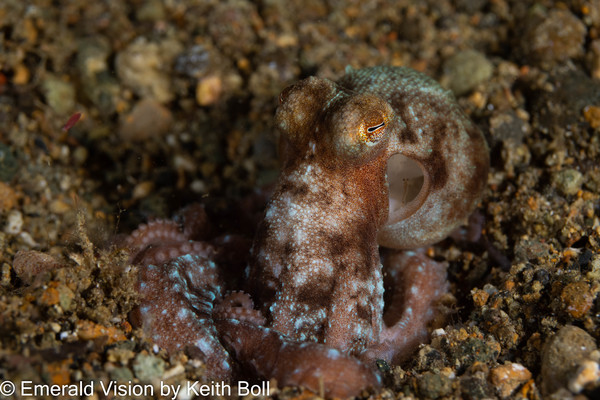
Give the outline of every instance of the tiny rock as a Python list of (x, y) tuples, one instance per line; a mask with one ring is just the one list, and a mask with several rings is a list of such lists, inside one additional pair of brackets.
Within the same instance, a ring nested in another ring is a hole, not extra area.
[(223, 86), (221, 78), (217, 76), (209, 76), (200, 80), (197, 85), (196, 90), (196, 100), (199, 106), (206, 106), (211, 105), (217, 102), (221, 96), (223, 90)]
[(498, 392), (501, 397), (508, 397), (522, 384), (528, 381), (532, 376), (531, 372), (521, 364), (508, 362), (503, 365), (496, 367), (490, 371), (490, 381), (495, 385)]
[(118, 76), (122, 83), (130, 87), (137, 94), (141, 97), (151, 97), (162, 103), (166, 103), (172, 100), (174, 95), (171, 89), (170, 76), (165, 66), (170, 65), (181, 49), (179, 43), (172, 41), (167, 41), (159, 43), (150, 42), (144, 38), (140, 37), (119, 53), (116, 58), (115, 65)]
[(575, 375), (571, 379), (568, 384), (568, 389), (575, 393), (580, 393), (588, 384), (592, 384), (600, 380), (600, 367), (598, 362), (590, 360), (584, 360), (581, 364)]
[(153, 99), (143, 99), (137, 103), (131, 112), (122, 119), (120, 126), (119, 133), (122, 139), (129, 141), (140, 141), (164, 135), (169, 131), (172, 123), (172, 116), (171, 112), (157, 101)]
[(42, 91), (44, 92), (47, 103), (55, 112), (62, 115), (67, 114), (72, 111), (75, 106), (75, 88), (72, 83), (55, 76), (47, 75), (41, 83)]
[(14, 190), (6, 183), (0, 182), (0, 212), (6, 211), (12, 209), (17, 203), (17, 196)]
[(489, 79), (493, 73), (493, 64), (486, 58), (484, 54), (474, 50), (466, 50), (458, 53), (449, 59), (444, 65), (445, 75), (442, 83), (447, 86), (458, 96), (467, 93), (472, 90), (481, 83)]
[(26, 251), (22, 250), (16, 253), (13, 260), (13, 268), (18, 277), (28, 284), (31, 284), (37, 275), (49, 270), (59, 268), (63, 265), (51, 255), (37, 251), (31, 250)]
[(561, 299), (565, 305), (565, 309), (573, 318), (582, 318), (591, 308), (593, 304), (594, 298), (589, 286), (586, 282), (581, 281), (577, 282), (571, 283), (564, 288), (561, 294)]
[(15, 235), (20, 233), (22, 229), (23, 225), (23, 216), (21, 212), (17, 210), (11, 210), (8, 214), (5, 225), (4, 230), (5, 233)]
[(542, 351), (541, 388), (543, 395), (549, 395), (556, 392), (561, 389), (567, 388), (571, 382), (569, 378), (573, 376), (590, 357), (591, 353), (596, 350), (596, 344), (594, 338), (582, 329), (571, 325), (567, 325), (562, 328), (550, 339), (546, 343)]
[(574, 169), (568, 168), (563, 170), (559, 171), (553, 175), (553, 182), (556, 186), (560, 192), (561, 192), (565, 195), (573, 195), (577, 193), (581, 188), (583, 181), (583, 177), (582, 173)]
[(584, 119), (589, 123), (591, 127), (595, 129), (600, 128), (600, 107), (596, 106), (586, 106), (583, 111)]

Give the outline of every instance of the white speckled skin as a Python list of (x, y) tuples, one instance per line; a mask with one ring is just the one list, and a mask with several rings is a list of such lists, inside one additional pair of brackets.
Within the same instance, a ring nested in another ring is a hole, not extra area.
[(219, 342), (217, 332), (211, 317), (214, 300), (221, 297), (222, 287), (219, 280), (217, 265), (203, 256), (193, 255), (185, 255), (160, 266), (150, 265), (140, 270), (139, 291), (143, 299), (143, 304), (140, 308), (144, 331), (159, 345), (171, 351), (193, 349), (191, 354), (201, 354), (205, 362), (211, 366), (213, 378), (227, 380), (231, 378), (231, 357)]

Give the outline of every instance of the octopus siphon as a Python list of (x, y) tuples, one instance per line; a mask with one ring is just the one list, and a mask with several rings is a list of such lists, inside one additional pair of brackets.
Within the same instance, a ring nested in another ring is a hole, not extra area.
[[(280, 386), (299, 385), (329, 397), (352, 397), (369, 388), (378, 389), (382, 381), (375, 364), (381, 359), (391, 364), (401, 362), (428, 338), (428, 326), (436, 315), (436, 302), (448, 289), (445, 266), (428, 258), (420, 249), (443, 239), (465, 221), (477, 205), (487, 181), (489, 154), (483, 134), (458, 106), (452, 94), (426, 75), (403, 67), (375, 67), (356, 70), (349, 68), (338, 82), (311, 76), (283, 89), (274, 121), (280, 133), (281, 173), (251, 247), (230, 235), (211, 237), (203, 206), (189, 206), (176, 221), (157, 220), (143, 225), (127, 237), (125, 243), (131, 250), (131, 260), (140, 266), (138, 319), (144, 331), (155, 343), (169, 351), (184, 351), (203, 360), (211, 379), (232, 381), (244, 374), (263, 379), (275, 378)], [(381, 258), (379, 246), (396, 249)]]

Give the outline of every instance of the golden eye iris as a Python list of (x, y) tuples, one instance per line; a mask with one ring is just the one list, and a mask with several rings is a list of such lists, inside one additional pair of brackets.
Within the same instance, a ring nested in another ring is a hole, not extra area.
[(377, 115), (374, 119), (372, 116), (364, 121), (361, 125), (359, 135), (362, 142), (369, 144), (374, 144), (380, 139), (384, 132), (386, 126), (388, 122), (388, 116)]

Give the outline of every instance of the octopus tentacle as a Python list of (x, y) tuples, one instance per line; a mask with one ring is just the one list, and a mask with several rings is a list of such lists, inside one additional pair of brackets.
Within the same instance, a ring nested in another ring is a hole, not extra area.
[(198, 203), (194, 203), (187, 206), (179, 213), (179, 218), (176, 218), (182, 220), (183, 232), (186, 237), (192, 240), (205, 240), (209, 238), (212, 232), (211, 225), (207, 214), (204, 205)]
[(138, 289), (142, 297), (141, 301), (142, 305), (139, 310), (144, 332), (150, 336), (155, 343), (169, 351), (186, 350), (200, 357), (210, 368), (209, 372), (212, 379), (231, 379), (231, 369), (232, 361), (231, 357), (221, 344), (213, 320), (213, 305), (222, 295), (222, 287), (216, 265), (211, 261), (198, 255), (185, 255), (160, 266), (150, 265), (141, 269)]
[(234, 291), (225, 296), (221, 302), (215, 306), (215, 309), (213, 314), (215, 320), (228, 319), (250, 322), (261, 326), (265, 324), (265, 319), (259, 310), (253, 309), (254, 305), (250, 296), (246, 293), (239, 291)]
[(137, 252), (132, 259), (132, 263), (139, 265), (160, 265), (170, 260), (189, 254), (196, 255), (208, 258), (212, 258), (216, 250), (213, 246), (207, 243), (203, 242), (186, 241), (181, 243), (157, 245), (151, 245)]
[(231, 307), (240, 307), (250, 309), (254, 309), (254, 303), (250, 295), (242, 291), (232, 291), (225, 295), (221, 304), (226, 304)]
[[(200, 255), (211, 259), (215, 252), (215, 248), (208, 243), (190, 240), (190, 231), (182, 231), (179, 224), (171, 220), (158, 219), (141, 225), (125, 239), (125, 246), (130, 249), (130, 262), (139, 265), (159, 265), (183, 255), (190, 254)], [(195, 219), (190, 217), (187, 222), (193, 221)]]
[(316, 393), (321, 393), (327, 397), (347, 398), (358, 394), (367, 388), (378, 389), (381, 385), (381, 378), (375, 371), (355, 358), (340, 351), (319, 343), (294, 341), (275, 330), (244, 321), (228, 320), (219, 320), (217, 326), (220, 334), (227, 347), (235, 353), (236, 358), (249, 368), (253, 369), (258, 376), (275, 378), (280, 386), (303, 386)]
[(173, 221), (158, 219), (141, 225), (128, 236), (125, 243), (126, 246), (133, 249), (140, 249), (148, 246), (152, 244), (163, 243), (176, 243), (187, 240), (187, 236), (181, 232), (179, 225)]
[(369, 347), (360, 355), (360, 359), (366, 361), (374, 361), (381, 358), (389, 363), (399, 363), (408, 357), (416, 348), (420, 344), (426, 341), (429, 335), (428, 324), (436, 317), (435, 304), (443, 294), (448, 292), (448, 284), (446, 278), (446, 266), (430, 259), (422, 253), (414, 252), (395, 252), (386, 258), (385, 265), (392, 280), (395, 291), (390, 304), (384, 316), (385, 325), (381, 333), (379, 343)]

